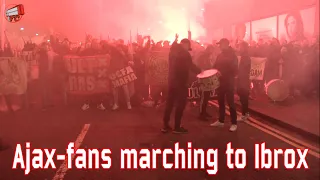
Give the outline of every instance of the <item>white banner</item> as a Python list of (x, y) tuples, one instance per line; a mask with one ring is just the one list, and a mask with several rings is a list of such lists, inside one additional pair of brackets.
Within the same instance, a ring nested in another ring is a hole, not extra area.
[[(250, 79), (253, 80), (263, 80), (264, 74), (265, 66), (267, 59), (268, 58), (251, 57), (251, 62)], [(242, 57), (238, 57), (238, 59), (239, 63), (237, 64), (240, 64), (241, 58)]]
[(25, 61), (19, 58), (13, 57), (1, 57), (0, 60), (0, 95), (17, 94), (23, 94), (26, 92), (27, 88), (27, 65)]

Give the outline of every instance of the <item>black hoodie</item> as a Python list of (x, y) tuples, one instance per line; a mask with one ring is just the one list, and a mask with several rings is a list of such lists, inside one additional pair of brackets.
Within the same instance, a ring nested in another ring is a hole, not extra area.
[(214, 68), (218, 70), (219, 71), (221, 75), (220, 80), (220, 87), (234, 87), (234, 79), (237, 74), (238, 66), (238, 59), (234, 51), (230, 46), (229, 48), (221, 52), (217, 57), (216, 62), (214, 66)]
[(238, 83), (237, 87), (239, 88), (246, 89), (250, 89), (250, 77), (251, 63), (251, 59), (248, 52), (245, 52), (241, 53), (241, 59), (239, 64), (238, 75)]
[(183, 48), (180, 44), (177, 44), (177, 42), (174, 42), (171, 47), (170, 49), (169, 58), (169, 72), (168, 81), (169, 88), (188, 88), (188, 85), (189, 71), (191, 71), (197, 74), (201, 72), (201, 71), (197, 66), (193, 64), (192, 59), (192, 58), (189, 52)]

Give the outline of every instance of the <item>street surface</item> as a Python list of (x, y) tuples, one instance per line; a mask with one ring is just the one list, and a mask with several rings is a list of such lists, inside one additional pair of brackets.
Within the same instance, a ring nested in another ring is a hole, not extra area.
[[(57, 148), (56, 154), (65, 154), (68, 143), (80, 138), (80, 148), (110, 148), (112, 152), (112, 167), (108, 170), (85, 170), (71, 169), (66, 171), (59, 179), (70, 180), (125, 180), (129, 179), (138, 180), (207, 180), (211, 179), (250, 180), (319, 180), (319, 153), (318, 144), (315, 144), (312, 152), (307, 154), (306, 160), (310, 169), (290, 170), (285, 170), (283, 163), (283, 156), (279, 156), (279, 169), (265, 170), (254, 170), (254, 144), (266, 142), (266, 147), (272, 149), (296, 149), (297, 143), (281, 135), (274, 135), (274, 133), (268, 133), (267, 128), (254, 124), (241, 122), (238, 126), (238, 131), (232, 133), (228, 131), (230, 120), (226, 118), (226, 124), (224, 128), (209, 127), (210, 122), (204, 122), (197, 119), (197, 109), (188, 105), (183, 120), (183, 126), (189, 130), (188, 134), (175, 135), (170, 133), (166, 134), (161, 134), (163, 108), (150, 108), (136, 107), (129, 111), (124, 109), (117, 111), (100, 111), (96, 109), (90, 109), (84, 113), (79, 107), (66, 107), (60, 106), (44, 111), (36, 110), (20, 111), (13, 114), (0, 114), (0, 135), (3, 140), (10, 145), (9, 149), (0, 152), (0, 180), (50, 180), (59, 177), (57, 172), (63, 161), (54, 160), (58, 169), (32, 170), (26, 177), (21, 169), (13, 170), (12, 166), (16, 144), (21, 142), (24, 153), (25, 142), (31, 142), (31, 148)], [(180, 142), (181, 147), (186, 148), (187, 142), (192, 142), (193, 148), (218, 148), (218, 171), (216, 175), (209, 176), (205, 170), (165, 170), (161, 168), (154, 170), (120, 170), (120, 148), (149, 148), (174, 148), (175, 142)], [(233, 148), (242, 148), (246, 150), (247, 158), (247, 168), (240, 170), (229, 170), (226, 164), (226, 145), (231, 142)], [(208, 112), (217, 117), (217, 108), (213, 105)], [(299, 161), (298, 155), (295, 161)], [(82, 130), (86, 127), (87, 131)]]

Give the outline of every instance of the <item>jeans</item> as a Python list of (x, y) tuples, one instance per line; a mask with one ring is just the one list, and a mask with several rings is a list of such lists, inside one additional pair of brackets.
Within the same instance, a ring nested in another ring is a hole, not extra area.
[(234, 99), (234, 86), (230, 86), (228, 87), (222, 87), (218, 88), (218, 93), (217, 91), (218, 96), (219, 112), (219, 121), (222, 123), (224, 123), (225, 117), (225, 98), (226, 98), (229, 108), (231, 119), (232, 124), (237, 124), (237, 117), (235, 104)]
[(186, 104), (187, 100), (188, 93), (188, 89), (186, 88), (169, 88), (168, 91), (168, 95), (166, 103), (166, 107), (165, 109), (163, 121), (164, 121), (164, 127), (169, 127), (170, 116), (176, 102), (175, 121), (175, 129), (179, 129), (181, 125), (181, 121)]

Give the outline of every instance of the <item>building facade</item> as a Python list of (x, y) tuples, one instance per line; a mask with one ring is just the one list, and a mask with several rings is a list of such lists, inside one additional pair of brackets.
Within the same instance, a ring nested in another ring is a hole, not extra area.
[(204, 19), (208, 37), (212, 39), (218, 39), (224, 37), (232, 39), (242, 39), (248, 41), (262, 39), (268, 39), (275, 37), (281, 40), (286, 40), (290, 41), (313, 37), (319, 35), (319, 0), (258, 0), (236, 0), (238, 1), (226, 0), (222, 1), (218, 0), (210, 1), (205, 5)]

